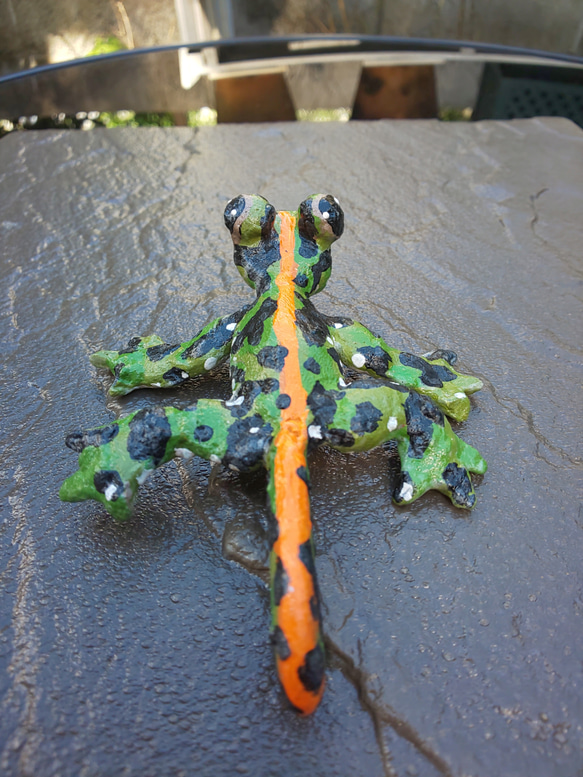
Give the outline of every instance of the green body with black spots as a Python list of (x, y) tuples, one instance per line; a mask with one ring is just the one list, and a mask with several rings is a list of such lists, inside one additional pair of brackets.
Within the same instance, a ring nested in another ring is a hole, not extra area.
[(202, 399), (183, 411), (169, 406), (139, 411), (98, 429), (70, 434), (66, 445), (80, 453), (78, 471), (64, 482), (60, 494), (63, 500), (97, 499), (118, 521), (128, 519), (138, 487), (155, 468), (176, 457), (200, 456), (242, 472), (264, 466), (268, 473), (268, 495), (279, 531), (272, 555), (272, 636), (281, 680), (293, 705), (306, 714), (317, 706), (324, 686), (324, 659), (309, 512), (307, 454), (323, 444), (345, 452), (364, 451), (395, 439), (402, 469), (392, 492), (395, 503), (409, 503), (432, 488), (445, 493), (457, 507), (472, 508), (476, 498), (469, 473), (485, 473), (485, 460), (453, 432), (448, 420), (465, 421), (471, 408), (468, 395), (482, 388), (480, 380), (454, 371), (455, 353), (444, 350), (422, 357), (395, 350), (361, 324), (342, 317), (320, 315), (309, 298), (325, 286), (331, 271), (330, 244), (343, 233), (343, 212), (332, 195), (314, 195), (303, 202), (296, 213), (278, 212), (258, 195), (238, 196), (228, 203), (224, 217), (235, 246), (235, 263), (244, 279), (256, 290), (256, 301), (233, 314), (212, 321), (187, 343), (169, 344), (156, 337), (133, 338), (121, 351), (99, 351), (90, 359), (94, 365), (111, 370), (115, 378), (109, 393), (118, 397), (140, 387), (170, 388), (229, 359), (233, 395), (226, 401)]

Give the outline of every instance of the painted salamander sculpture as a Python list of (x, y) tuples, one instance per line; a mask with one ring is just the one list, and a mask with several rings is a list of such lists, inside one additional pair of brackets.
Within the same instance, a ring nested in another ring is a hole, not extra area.
[[(297, 212), (279, 212), (260, 195), (239, 195), (228, 203), (223, 217), (234, 242), (234, 262), (243, 278), (256, 292), (256, 300), (234, 313), (210, 322), (190, 341), (172, 345), (155, 336), (132, 338), (122, 351), (99, 351), (90, 358), (95, 366), (110, 369), (115, 378), (109, 394), (119, 396), (141, 387), (170, 387), (209, 371), (229, 357), (232, 395), (227, 401), (203, 399), (183, 410), (169, 406), (140, 410), (97, 429), (69, 434), (65, 443), (79, 454), (79, 470), (65, 481), (59, 494), (64, 501), (98, 500), (116, 520), (127, 520), (138, 488), (152, 471), (173, 458), (198, 456), (242, 472), (264, 466), (268, 474), (267, 491), (278, 529), (270, 560), (272, 621), (271, 635), (279, 677), (292, 706), (307, 715), (317, 707), (324, 689), (325, 661), (309, 502), (307, 453), (323, 444), (344, 452), (366, 451), (390, 440), (396, 440), (401, 468), (392, 497), (397, 504), (410, 503), (430, 489), (444, 492), (458, 508), (472, 508), (476, 499), (469, 473), (485, 473), (486, 463), (479, 453), (453, 433), (447, 417), (463, 422), (471, 410), (468, 395), (482, 388), (481, 380), (455, 372), (453, 351), (436, 351), (424, 358), (394, 349), (361, 324), (344, 317), (321, 315), (312, 304), (311, 296), (324, 288), (331, 272), (330, 246), (343, 232), (344, 214), (335, 196), (317, 194), (302, 202)], [(350, 378), (344, 367), (360, 370)]]

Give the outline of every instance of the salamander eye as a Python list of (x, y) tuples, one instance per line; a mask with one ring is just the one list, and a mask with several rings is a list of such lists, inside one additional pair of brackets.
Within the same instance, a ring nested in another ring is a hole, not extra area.
[(235, 245), (252, 245), (257, 243), (262, 237), (266, 237), (272, 230), (276, 214), (275, 208), (264, 198), (259, 195), (239, 195), (229, 201), (225, 209), (224, 216), (225, 224), (230, 232)]
[(342, 235), (344, 227), (344, 216), (343, 211), (337, 199), (331, 195), (316, 194), (301, 203), (299, 210), (299, 231), (302, 236), (312, 240), (321, 238), (331, 243)]

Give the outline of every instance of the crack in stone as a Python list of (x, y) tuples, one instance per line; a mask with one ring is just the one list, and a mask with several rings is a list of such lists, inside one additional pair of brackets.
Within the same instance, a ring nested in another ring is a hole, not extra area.
[(381, 756), (385, 777), (397, 777), (397, 773), (391, 763), (391, 754), (383, 736), (383, 727), (389, 725), (397, 735), (407, 741), (444, 777), (454, 777), (450, 767), (423, 739), (411, 724), (401, 718), (390, 708), (373, 699), (367, 688), (369, 676), (364, 670), (357, 666), (351, 656), (345, 653), (329, 636), (325, 635), (324, 640), (328, 655), (333, 656), (336, 660), (338, 668), (346, 679), (351, 683), (357, 692), (362, 707), (368, 714), (373, 724), (375, 735)]
[(542, 455), (539, 449), (541, 444), (554, 453), (574, 466), (578, 466), (581, 462), (579, 457), (570, 455), (569, 453), (557, 445), (553, 443), (539, 431), (535, 425), (533, 413), (526, 408), (522, 404), (519, 399), (504, 399), (500, 396), (492, 383), (487, 378), (481, 377), (484, 384), (490, 391), (496, 403), (508, 411), (516, 418), (518, 418), (526, 423), (527, 430), (534, 438), (536, 442), (535, 447), (535, 455), (554, 469), (559, 468)]
[(543, 194), (548, 191), (548, 187), (545, 187), (532, 196), (531, 194), (529, 198), (533, 214), (534, 214), (530, 222), (530, 226), (532, 230), (536, 237), (540, 237), (536, 234), (535, 226), (539, 219), (539, 215), (535, 204), (537, 199)]

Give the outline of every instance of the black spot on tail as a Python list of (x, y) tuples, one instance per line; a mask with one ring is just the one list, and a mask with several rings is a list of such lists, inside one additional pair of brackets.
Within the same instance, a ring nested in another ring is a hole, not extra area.
[(299, 557), (309, 573), (315, 581), (316, 574), (312, 541), (310, 539), (300, 545), (299, 552)]
[(320, 644), (306, 654), (304, 664), (298, 670), (299, 677), (304, 687), (310, 692), (314, 692), (318, 691), (322, 684), (324, 678), (325, 662), (324, 650)]
[[(108, 501), (115, 501), (123, 494), (124, 488), (123, 482), (118, 472), (113, 470), (102, 470), (95, 473), (94, 478), (94, 486), (98, 492), (104, 494), (109, 490)], [(115, 491), (111, 491), (111, 486), (114, 486)]]
[(270, 640), (277, 657), (281, 660), (286, 660), (291, 654), (288, 642), (282, 630), (279, 626), (276, 626), (272, 632)]
[(90, 446), (98, 447), (109, 443), (116, 437), (119, 431), (119, 427), (117, 423), (100, 428), (84, 432), (74, 432), (68, 435), (65, 439), (65, 444), (71, 449), (79, 453), (83, 451), (85, 447)]
[(167, 443), (171, 436), (171, 428), (163, 408), (156, 408), (153, 410), (143, 409), (137, 412), (128, 425), (130, 430), (127, 441), (127, 449), (131, 458), (135, 460), (143, 460), (151, 458), (156, 467), (164, 457)]
[(309, 487), (310, 485), (308, 472), (306, 466), (302, 465), (296, 469), (296, 473), (301, 480)]
[(289, 578), (283, 566), (282, 560), (278, 557), (276, 561), (276, 567), (273, 582), (273, 599), (275, 606), (279, 606), (282, 598), (286, 594), (289, 582)]

